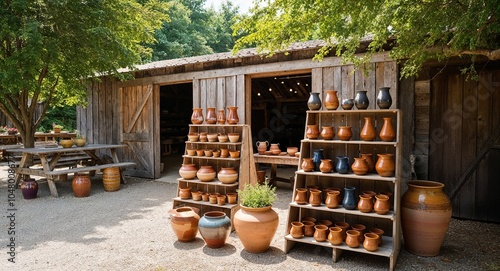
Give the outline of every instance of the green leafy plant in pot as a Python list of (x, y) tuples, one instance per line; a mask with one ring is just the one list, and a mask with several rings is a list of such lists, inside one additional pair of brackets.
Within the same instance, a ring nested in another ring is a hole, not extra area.
[(272, 205), (277, 198), (275, 187), (271, 187), (266, 183), (264, 184), (246, 184), (242, 190), (238, 190), (238, 194), (240, 201), (240, 209), (235, 213), (233, 221), (235, 229), (241, 242), (246, 250), (251, 253), (262, 253), (267, 251), (279, 225), (279, 218), (277, 213), (272, 209)]

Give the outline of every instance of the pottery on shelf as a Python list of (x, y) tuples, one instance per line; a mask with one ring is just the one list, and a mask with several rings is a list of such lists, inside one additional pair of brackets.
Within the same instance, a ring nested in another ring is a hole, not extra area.
[(377, 104), (380, 109), (388, 109), (391, 107), (392, 103), (392, 99), (389, 91), (390, 89), (390, 87), (381, 87), (380, 89), (379, 87), (379, 92), (377, 96), (376, 101)]
[(362, 158), (364, 158), (368, 166), (368, 173), (376, 172), (375, 171), (375, 164), (373, 159), (373, 155), (370, 153), (361, 153), (360, 156)]
[(363, 158), (355, 157), (354, 160), (353, 164), (351, 165), (351, 169), (355, 175), (363, 175), (367, 173), (368, 171), (368, 165), (365, 159)]
[(326, 94), (324, 100), (324, 107), (328, 110), (335, 110), (338, 108), (339, 104), (339, 100), (337, 95), (337, 91), (333, 90), (326, 90), (325, 92)]
[(234, 192), (230, 192), (226, 194), (227, 198), (227, 202), (230, 204), (236, 204), (237, 202), (237, 198), (238, 194)]
[(325, 206), (326, 204), (327, 208), (333, 209), (338, 207), (340, 203), (340, 191), (336, 191), (333, 190), (329, 191), (328, 190), (327, 195), (325, 201)]
[(191, 194), (192, 188), (193, 187), (179, 187), (179, 193), (178, 193), (180, 198), (183, 199), (190, 199), (192, 196), (192, 192)]
[(277, 143), (273, 143), (273, 145), (272, 143), (269, 150), (272, 152), (273, 155), (279, 155), (281, 152), (281, 150), (279, 146), (281, 144)]
[(373, 207), (375, 212), (380, 215), (384, 215), (388, 213), (390, 209), (390, 207), (389, 196), (380, 194), (375, 196), (376, 202), (375, 200), (374, 207)]
[(318, 110), (320, 109), (322, 105), (321, 104), (321, 100), (319, 96), (319, 93), (313, 92), (312, 93), (311, 91), (310, 96), (307, 102), (307, 107), (308, 105), (309, 110)]
[(177, 237), (178, 241), (183, 242), (189, 242), (195, 240), (198, 230), (198, 223), (200, 219), (199, 213), (199, 209), (192, 207), (178, 207), (180, 208), (170, 210), (169, 213), (171, 226), (174, 232)]
[(193, 111), (191, 116), (191, 120), (192, 124), (202, 124), (204, 119), (202, 111), (202, 108), (193, 108)]
[(303, 163), (302, 161), (301, 167), (304, 172), (310, 172), (314, 171), (314, 164), (312, 158), (303, 158)]
[(303, 229), (304, 225), (303, 223), (298, 221), (293, 221), (295, 222), (291, 222), (290, 232), (289, 233), (292, 237), (293, 238), (298, 239), (303, 237)]
[(314, 230), (315, 223), (311, 221), (305, 221), (303, 220), (302, 222), (304, 226), (303, 227), (304, 232), (304, 236), (308, 237), (312, 237), (314, 234), (315, 228)]
[(218, 137), (218, 142), (220, 142), (224, 143), (228, 141), (229, 139), (227, 135), (225, 134), (219, 134)]
[(320, 164), (322, 159), (324, 159), (323, 153), (323, 149), (314, 149), (313, 152), (313, 160), (312, 160), (314, 164), (314, 169), (315, 171), (319, 171), (319, 166)]
[(345, 209), (350, 210), (355, 210), (357, 206), (357, 201), (355, 195), (355, 187), (345, 187), (344, 190), (344, 197), (342, 201), (342, 204)]
[(208, 248), (219, 248), (223, 247), (226, 243), (226, 241), (230, 234), (231, 230), (231, 221), (224, 212), (218, 211), (209, 211), (204, 214), (200, 219), (198, 223), (198, 229)]
[(372, 117), (364, 117), (364, 124), (362, 129), (360, 133), (360, 138), (364, 140), (365, 141), (373, 141), (376, 137), (376, 132), (372, 121)]
[(310, 124), (312, 125), (307, 125), (306, 132), (306, 137), (309, 139), (316, 139), (318, 138), (320, 133), (319, 129), (319, 125), (315, 124)]
[(206, 116), (205, 118), (205, 122), (208, 124), (216, 124), (217, 122), (217, 118), (215, 108), (207, 108)]
[(365, 213), (369, 213), (372, 211), (373, 207), (373, 201), (371, 196), (366, 195), (362, 194), (363, 195), (359, 195), (359, 199), (357, 207), (360, 212)]
[(307, 193), (307, 189), (305, 188), (296, 188), (295, 190), (295, 194), (294, 199), (295, 203), (300, 205), (307, 204), (308, 202)]
[(354, 104), (354, 99), (350, 98), (346, 98), (348, 99), (342, 99), (341, 103), (341, 107), (345, 110), (351, 110), (353, 108)]
[(331, 173), (333, 169), (332, 160), (330, 159), (322, 159), (320, 164), (319, 166), (319, 170), (323, 173)]
[(188, 140), (191, 142), (197, 142), (199, 138), (199, 134), (197, 133), (190, 133), (186, 136), (188, 136)]
[(383, 177), (390, 177), (394, 176), (395, 172), (395, 164), (393, 158), (393, 154), (376, 154), (378, 155), (378, 159), (375, 165), (375, 169), (378, 174)]
[(360, 110), (367, 109), (369, 105), (369, 100), (366, 93), (368, 92), (366, 91), (357, 91), (354, 101), (354, 103), (357, 109)]
[(350, 225), (349, 223), (340, 221), (341, 222), (337, 222), (333, 224), (335, 225), (333, 226), (338, 227), (342, 229), (342, 234), (341, 232), (343, 240), (345, 241), (347, 235), (346, 232), (350, 227)]
[(360, 234), (358, 231), (354, 230), (347, 230), (346, 233), (347, 235), (345, 241), (346, 245), (352, 248), (356, 248), (360, 246), (359, 236)]
[(320, 224), (316, 225), (315, 226), (315, 231), (313, 237), (317, 242), (323, 242), (327, 240), (329, 231), (327, 226)]
[(338, 129), (338, 133), (337, 131), (338, 138), (342, 141), (347, 141), (351, 139), (352, 135), (352, 133), (351, 126), (339, 126)]
[(340, 245), (343, 243), (342, 230), (340, 227), (330, 227), (329, 230), (328, 241), (333, 245)]
[(364, 240), (364, 235), (366, 228), (367, 227), (362, 224), (354, 224), (351, 226), (352, 230), (355, 230), (359, 232), (360, 233), (359, 238), (361, 244)]
[(231, 151), (230, 149), (229, 153), (231, 158), (239, 158), (240, 156), (240, 152), (239, 150)]
[(207, 142), (208, 140), (207, 136), (207, 132), (200, 132), (199, 135), (199, 140), (202, 142)]
[(188, 180), (193, 179), (196, 177), (197, 169), (195, 165), (196, 164), (182, 164), (181, 168), (179, 170), (179, 174), (183, 179)]
[(220, 181), (225, 184), (229, 184), (234, 183), (238, 180), (238, 172), (232, 167), (222, 167), (218, 173), (217, 178)]
[(217, 119), (217, 123), (222, 125), (223, 124), (227, 123), (226, 122), (225, 110), (224, 109), (220, 109), (218, 110)]
[(332, 126), (322, 126), (322, 129), (320, 134), (322, 138), (322, 139), (327, 140), (332, 140), (335, 136), (334, 127)]
[(336, 172), (340, 174), (347, 174), (349, 171), (349, 157), (345, 156), (337, 156), (337, 163), (335, 169)]
[(298, 152), (298, 147), (287, 147), (287, 154), (292, 157), (293, 157), (296, 155), (294, 154)]
[(380, 237), (376, 234), (372, 233), (365, 233), (364, 236), (363, 246), (367, 251), (374, 252), (378, 250), (379, 245), (379, 241)]
[(392, 118), (383, 118), (383, 123), (379, 136), (380, 137), (382, 141), (389, 142), (390, 142), (394, 140), (396, 136), (396, 134), (392, 125)]
[(311, 189), (309, 190), (310, 194), (309, 199), (309, 204), (312, 206), (320, 206), (322, 201), (321, 196), (322, 193), (321, 190), (315, 189)]
[(208, 143), (209, 142), (217, 142), (218, 140), (218, 134), (214, 133), (211, 133), (207, 134)]
[(239, 121), (239, 119), (237, 111), (238, 107), (234, 106), (229, 106), (228, 108), (228, 112), (226, 120), (228, 124), (233, 124), (233, 125), (238, 123)]
[(203, 182), (209, 182), (215, 179), (216, 175), (216, 171), (209, 165), (203, 165), (205, 166), (200, 166), (200, 168), (197, 172), (196, 175), (199, 180)]
[(228, 133), (228, 138), (231, 143), (234, 143), (239, 141), (240, 135), (239, 133)]

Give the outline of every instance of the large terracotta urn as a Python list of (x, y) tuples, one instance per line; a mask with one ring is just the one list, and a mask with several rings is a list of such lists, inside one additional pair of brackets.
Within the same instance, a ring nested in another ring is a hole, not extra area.
[(411, 253), (421, 256), (437, 256), (444, 239), (451, 219), (452, 209), (451, 203), (447, 195), (443, 192), (444, 184), (439, 182), (418, 180), (419, 181), (407, 181), (408, 189), (403, 195), (401, 199), (401, 218), (405, 249)]
[(246, 251), (253, 253), (262, 253), (268, 250), (279, 224), (279, 218), (277, 213), (270, 206), (259, 208), (250, 208), (240, 205), (240, 209), (234, 215), (233, 221), (236, 232)]
[(231, 231), (231, 221), (224, 212), (218, 211), (210, 211), (205, 213), (198, 223), (199, 231), (206, 243), (207, 247), (212, 248), (219, 248), (225, 245), (227, 239)]
[(180, 242), (189, 242), (194, 240), (198, 231), (198, 222), (200, 219), (199, 213), (199, 209), (192, 207), (181, 207), (179, 208), (170, 210), (169, 213), (170, 219), (170, 223), (175, 234)]

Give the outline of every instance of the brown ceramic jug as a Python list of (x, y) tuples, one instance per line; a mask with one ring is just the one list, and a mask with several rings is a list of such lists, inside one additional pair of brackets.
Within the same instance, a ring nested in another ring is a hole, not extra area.
[(341, 228), (337, 227), (330, 227), (329, 231), (328, 240), (332, 245), (340, 245), (343, 243), (342, 230)]
[(364, 158), (368, 166), (368, 172), (366, 173), (370, 173), (375, 172), (375, 165), (372, 154), (370, 153), (361, 153), (360, 156), (362, 158)]
[(303, 158), (303, 163), (302, 161), (301, 168), (302, 168), (304, 172), (312, 172), (314, 169), (314, 164), (312, 158)]
[(390, 209), (390, 206), (389, 197), (386, 195), (379, 194), (375, 196), (376, 200), (373, 208), (376, 213), (380, 215), (384, 215), (388, 213)]
[(367, 195), (361, 194), (363, 195), (359, 195), (359, 199), (357, 207), (360, 212), (364, 213), (368, 213), (372, 211), (373, 207), (373, 201), (371, 197)]
[(357, 175), (363, 175), (367, 173), (368, 171), (368, 164), (367, 164), (365, 159), (363, 158), (354, 158), (354, 160), (355, 160), (351, 166), (351, 170)]
[(297, 204), (302, 205), (307, 203), (308, 202), (307, 197), (307, 189), (305, 188), (296, 188), (296, 194), (294, 198), (294, 200)]
[(224, 109), (220, 109), (218, 110), (217, 119), (217, 123), (222, 125), (226, 123), (226, 118), (225, 114)]
[(293, 238), (298, 239), (303, 237), (303, 228), (304, 224), (302, 222), (294, 221), (296, 222), (291, 222), (290, 234), (292, 237)]
[(321, 164), (320, 162), (319, 168), (322, 173), (331, 173), (333, 168), (332, 162), (331, 159), (321, 159)]

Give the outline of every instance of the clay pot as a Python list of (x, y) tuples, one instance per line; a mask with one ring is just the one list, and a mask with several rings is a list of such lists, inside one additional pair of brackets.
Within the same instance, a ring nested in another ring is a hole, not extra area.
[(314, 164), (312, 158), (303, 158), (303, 163), (302, 161), (301, 167), (304, 172), (310, 172), (314, 171)]
[(82, 147), (86, 145), (86, 139), (82, 137), (78, 137), (73, 139), (74, 143), (77, 147)]
[(277, 155), (281, 153), (280, 146), (279, 148), (279, 143), (273, 143), (275, 144), (271, 144), (270, 148), (270, 152), (271, 151), (273, 155)]
[(193, 108), (193, 111), (191, 116), (191, 120), (192, 124), (202, 124), (204, 119), (203, 117), (202, 108)]
[(201, 149), (197, 150), (196, 149), (197, 156), (204, 156), (205, 152), (205, 150)]
[(355, 196), (355, 192), (356, 188), (354, 187), (345, 187), (344, 190), (344, 197), (342, 201), (342, 204), (345, 209), (350, 210), (355, 210), (357, 206), (357, 201)]
[(196, 149), (186, 149), (186, 151), (187, 155), (192, 156), (196, 156), (197, 152), (196, 154)]
[(393, 158), (393, 154), (378, 154), (378, 159), (376, 164), (375, 165), (376, 172), (381, 176), (384, 177), (389, 177), (394, 176), (395, 172), (395, 166)]
[(91, 185), (91, 181), (88, 174), (79, 173), (75, 173), (75, 174), (72, 181), (72, 186), (73, 192), (75, 197), (87, 197), (90, 195)]
[(219, 134), (218, 137), (218, 141), (223, 143), (228, 141), (229, 138), (228, 137), (226, 134)]
[(221, 152), (220, 155), (221, 158), (227, 158), (229, 155), (229, 149), (225, 148), (221, 148), (220, 151)]
[(360, 234), (358, 231), (354, 230), (348, 230), (347, 229), (346, 234), (347, 235), (345, 241), (346, 245), (352, 248), (356, 248), (360, 246), (359, 236)]
[(401, 199), (401, 218), (405, 249), (411, 253), (421, 256), (434, 256), (438, 255), (451, 219), (452, 207), (450, 200), (443, 191), (444, 184), (432, 181), (420, 181), (407, 181), (408, 189), (403, 195)]
[(175, 234), (180, 242), (189, 242), (195, 240), (196, 235), (198, 230), (198, 222), (200, 219), (199, 213), (199, 209), (192, 207), (182, 207), (170, 210), (169, 213), (170, 219), (170, 223)]
[(226, 194), (227, 198), (227, 202), (230, 204), (236, 204), (237, 202), (237, 198), (238, 194), (234, 192), (231, 192)]
[(370, 153), (361, 153), (360, 156), (362, 158), (364, 158), (368, 166), (368, 172), (366, 173), (370, 173), (375, 172), (375, 165), (372, 154)]
[(239, 158), (240, 156), (240, 151), (238, 150), (234, 150), (236, 151), (229, 151), (230, 157), (233, 158)]
[(341, 107), (345, 110), (351, 110), (354, 105), (354, 99), (350, 98), (346, 98), (348, 99), (342, 99), (341, 103)]
[(120, 169), (117, 167), (109, 167), (111, 168), (107, 168), (103, 169), (102, 179), (103, 183), (104, 190), (107, 192), (112, 192), (120, 190)]
[(337, 156), (337, 161), (338, 161), (335, 168), (336, 172), (337, 172), (340, 174), (347, 174), (349, 171), (349, 157), (343, 156)]
[(206, 165), (204, 166), (200, 166), (200, 168), (197, 172), (196, 175), (199, 180), (203, 182), (208, 182), (214, 180), (216, 176), (216, 171), (211, 167), (213, 166)]
[(333, 90), (326, 90), (325, 93), (326, 93), (324, 101), (324, 107), (328, 110), (335, 110), (338, 108), (339, 104), (339, 100), (337, 96), (337, 91)]
[(322, 138), (322, 139), (327, 140), (332, 140), (335, 136), (334, 127), (332, 126), (322, 126), (322, 130), (320, 134)]
[(312, 125), (307, 125), (306, 132), (306, 137), (309, 139), (316, 139), (318, 138), (320, 133), (319, 130), (319, 126), (316, 124)]
[(379, 242), (380, 237), (376, 234), (372, 233), (365, 233), (364, 236), (365, 237), (363, 243), (362, 243), (364, 248), (368, 251), (373, 252), (378, 250)]
[(199, 135), (199, 140), (202, 142), (207, 142), (208, 140), (207, 136), (207, 132), (200, 132)]
[(396, 134), (392, 125), (392, 119), (390, 118), (383, 118), (383, 123), (379, 136), (381, 139), (382, 140), (386, 142), (390, 142), (393, 141), (396, 136)]
[(269, 146), (269, 142), (267, 141), (262, 141), (264, 142), (257, 141), (256, 144), (258, 151), (258, 152), (260, 155), (264, 155), (266, 151), (268, 146)]
[(217, 123), (221, 125), (226, 123), (226, 118), (224, 109), (220, 109), (218, 110), (217, 119)]
[(327, 208), (333, 209), (338, 207), (340, 203), (340, 191), (328, 191), (327, 194), (325, 201), (325, 206), (326, 204)]
[(61, 139), (60, 141), (60, 145), (64, 148), (70, 148), (74, 145), (74, 141), (71, 139)]
[(382, 243), (382, 242), (384, 231), (382, 229), (378, 228), (372, 228), (368, 231), (371, 233), (377, 234), (379, 237), (378, 241), (379, 243), (379, 247)]
[(231, 221), (224, 212), (218, 211), (210, 211), (205, 213), (198, 223), (199, 231), (206, 244), (210, 248), (219, 248), (224, 246), (228, 237), (229, 237), (231, 230)]
[(303, 228), (304, 232), (304, 236), (308, 237), (312, 237), (314, 234), (315, 230), (314, 225), (315, 227), (315, 223), (311, 221), (305, 221), (303, 220), (302, 222), (304, 226)]
[(226, 201), (226, 195), (218, 195), (217, 198), (217, 204), (220, 205), (225, 205)]
[(257, 173), (257, 180), (259, 184), (264, 184), (266, 180), (266, 171), (262, 170), (258, 170)]
[(303, 222), (307, 221), (311, 222), (315, 224), (317, 220), (313, 217), (303, 217), (301, 220), (301, 222), (305, 223)]
[(201, 195), (202, 199), (202, 201), (206, 201), (205, 202), (209, 201), (209, 198), (210, 194), (208, 193), (203, 192)]
[(365, 159), (363, 158), (354, 158), (354, 161), (352, 165), (351, 164), (351, 169), (355, 175), (363, 175), (367, 173), (368, 171), (368, 164), (367, 164)]
[(204, 150), (204, 155), (207, 157), (212, 157), (213, 155), (213, 150)]
[(182, 164), (181, 168), (179, 170), (179, 174), (183, 179), (188, 180), (194, 179), (196, 177), (197, 169), (195, 165), (196, 164)]
[(24, 199), (33, 199), (37, 197), (38, 188), (38, 184), (34, 178), (28, 178), (23, 180), (21, 184), (21, 188), (22, 194)]
[(218, 173), (217, 177), (219, 181), (220, 181), (225, 184), (230, 184), (235, 183), (238, 179), (238, 172), (232, 167), (222, 167)]
[(369, 100), (366, 93), (368, 92), (366, 91), (357, 91), (356, 95), (355, 96), (354, 103), (357, 109), (361, 110), (366, 109), (368, 108), (369, 104)]
[(307, 107), (308, 105), (309, 110), (319, 110), (321, 107), (321, 100), (319, 97), (319, 93), (313, 92), (312, 93), (311, 91), (310, 96), (307, 102)]
[(357, 205), (358, 210), (363, 213), (368, 213), (372, 211), (373, 207), (373, 201), (371, 197), (367, 195), (359, 195), (359, 199), (360, 198)]
[(206, 116), (205, 120), (206, 124), (216, 124), (217, 122), (217, 118), (215, 110), (215, 108), (207, 108)]
[(236, 232), (246, 251), (252, 253), (262, 253), (268, 250), (271, 242), (275, 234), (279, 224), (279, 218), (277, 213), (269, 206), (261, 208), (249, 208), (240, 205), (240, 208), (234, 215), (233, 221)]
[(359, 238), (361, 244), (364, 240), (364, 235), (366, 228), (367, 227), (362, 224), (353, 224), (352, 226), (352, 230), (355, 230), (359, 232), (360, 233)]
[(214, 157), (220, 157), (221, 153), (219, 150), (216, 150), (212, 151), (213, 158)]
[(228, 106), (228, 112), (226, 120), (228, 124), (237, 124), (239, 121), (239, 119), (237, 111), (238, 107), (234, 106), (230, 106), (229, 108)]
[(365, 117), (364, 120), (364, 124), (362, 129), (360, 133), (360, 138), (364, 140), (365, 141), (373, 141), (376, 137), (376, 132), (372, 121), (372, 117)]
[(296, 222), (291, 222), (291, 225), (290, 232), (289, 232), (292, 237), (293, 238), (298, 239), (303, 237), (303, 229), (304, 225), (302, 222), (294, 221)]
[(328, 227), (324, 225), (320, 224), (319, 225), (315, 225), (315, 231), (313, 237), (317, 242), (323, 242), (327, 240), (328, 236)]
[(329, 230), (328, 241), (333, 245), (341, 245), (343, 242), (342, 229), (339, 227), (330, 227)]
[(208, 134), (207, 135), (208, 142), (217, 142), (218, 140), (218, 134), (212, 133)]
[(287, 147), (287, 154), (292, 157), (293, 157), (296, 155), (294, 154), (298, 152), (298, 147)]
[(375, 212), (380, 215), (384, 215), (388, 213), (390, 211), (390, 207), (389, 196), (380, 194), (375, 196), (376, 200), (373, 207)]
[(182, 199), (189, 199), (193, 196), (191, 194), (192, 188), (193, 187), (179, 187), (179, 197)]
[(295, 203), (299, 204), (300, 205), (307, 204), (308, 201), (307, 196), (307, 189), (305, 188), (297, 188), (295, 189), (296, 193), (294, 199)]
[(221, 194), (217, 193), (211, 193), (209, 196), (209, 202), (212, 204), (217, 204), (217, 197)]
[(338, 128), (338, 132), (337, 134), (338, 138), (342, 141), (347, 141), (351, 139), (352, 135), (352, 133), (351, 126), (339, 126)]
[(346, 241), (345, 240), (347, 235), (346, 233), (350, 226), (349, 223), (345, 222), (336, 222), (334, 225), (336, 226), (334, 227), (338, 227), (342, 229), (342, 240)]
[(324, 220), (320, 220), (316, 223), (319, 224), (324, 225), (328, 227), (332, 226), (333, 222), (329, 220), (323, 219)]
[(202, 199), (202, 193), (204, 192), (200, 191), (191, 191), (191, 196), (193, 200), (197, 201), (201, 201)]
[(331, 159), (322, 159), (320, 164), (319, 167), (320, 171), (323, 173), (331, 173), (333, 169), (333, 167)]
[(233, 143), (238, 142), (240, 137), (240, 134), (238, 133), (228, 133), (228, 137), (230, 142)]
[(312, 206), (320, 206), (322, 202), (321, 198), (321, 194), (322, 194), (320, 190), (316, 189), (310, 189), (309, 204)]

